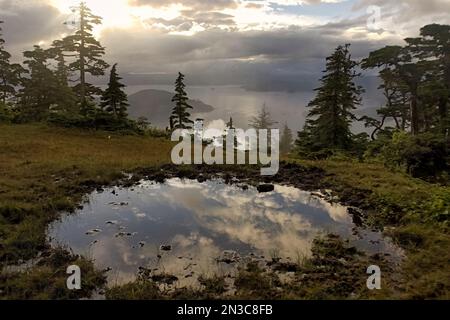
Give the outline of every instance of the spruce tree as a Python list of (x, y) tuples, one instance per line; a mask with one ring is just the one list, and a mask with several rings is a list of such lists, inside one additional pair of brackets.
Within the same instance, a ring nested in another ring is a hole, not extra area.
[(273, 120), (272, 121), (271, 115), (267, 108), (266, 104), (263, 105), (263, 106), (256, 116), (251, 119), (249, 123), (249, 126), (255, 129), (271, 129), (277, 122)]
[(49, 57), (56, 62), (55, 70), (53, 72), (56, 79), (58, 90), (54, 93), (58, 98), (59, 103), (58, 104), (57, 111), (68, 113), (78, 113), (80, 108), (77, 108), (77, 98), (73, 89), (69, 87), (70, 70), (67, 64), (63, 49), (63, 43), (60, 39), (53, 42), (53, 43), (50, 49), (47, 50)]
[(290, 152), (292, 149), (293, 139), (293, 135), (291, 130), (288, 126), (286, 122), (285, 124), (282, 131), (280, 142), (280, 151), (282, 154), (286, 154)]
[(235, 129), (233, 119), (231, 116), (230, 119), (228, 123), (226, 125), (227, 129)]
[(127, 116), (127, 109), (129, 105), (127, 95), (123, 90), (126, 86), (119, 81), (123, 78), (120, 78), (117, 72), (117, 64), (114, 64), (111, 70), (109, 83), (107, 89), (103, 92), (101, 106), (103, 110), (114, 115), (115, 118), (121, 119), (125, 119)]
[(375, 128), (371, 135), (373, 141), (378, 133), (383, 132), (385, 124), (390, 117), (393, 120), (397, 130), (405, 130), (410, 122), (410, 107), (408, 104), (408, 87), (406, 82), (402, 79), (400, 69), (401, 67), (402, 53), (404, 49), (400, 46), (388, 46), (370, 53), (369, 57), (362, 61), (362, 69), (371, 69), (375, 68), (380, 69), (379, 76), (383, 83), (378, 87), (381, 89), (386, 100), (386, 105), (376, 111), (381, 118), (381, 120), (366, 116), (360, 119), (366, 121), (366, 127), (373, 127)]
[(299, 133), (297, 144), (301, 147), (313, 151), (319, 151), (323, 149), (350, 149), (352, 145), (352, 134), (350, 128), (352, 121), (356, 119), (353, 111), (361, 102), (360, 96), (363, 91), (362, 87), (358, 86), (354, 83), (354, 79), (360, 75), (355, 70), (358, 63), (352, 60), (349, 50), (349, 45), (339, 46), (331, 56), (327, 58), (325, 74), (321, 80), (321, 86), (317, 90), (317, 94), (314, 100), (309, 103), (308, 107), (311, 109), (308, 114), (304, 130)]
[(21, 65), (17, 64), (11, 64), (10, 62), (11, 54), (4, 49), (5, 40), (2, 37), (2, 30), (1, 25), (4, 21), (0, 21), (0, 100), (5, 106), (9, 99), (15, 96), (16, 92), (16, 87), (20, 84), (21, 80), (21, 76), (25, 71)]
[(194, 108), (188, 103), (189, 99), (185, 90), (185, 86), (184, 81), (185, 76), (180, 72), (178, 76), (175, 83), (175, 94), (172, 100), (175, 104), (170, 119), (170, 125), (172, 130), (179, 129), (192, 129), (193, 122), (190, 118), (189, 110)]
[(23, 80), (23, 87), (20, 91), (20, 107), (21, 117), (23, 121), (41, 121), (47, 119), (52, 107), (56, 107), (61, 103), (59, 93), (60, 86), (58, 80), (53, 72), (49, 67), (48, 59), (50, 58), (50, 53), (39, 46), (34, 46), (34, 50), (23, 52), (26, 59), (24, 63), (28, 68), (29, 76)]
[(63, 41), (59, 40), (55, 40), (51, 47), (48, 51), (50, 55), (56, 62), (56, 69), (55, 74), (61, 84), (68, 86), (69, 83), (70, 73), (69, 67), (66, 62), (66, 58), (64, 54)]
[[(401, 129), (405, 129), (408, 122), (413, 135), (419, 134), (423, 128), (424, 106), (421, 102), (426, 76), (430, 73), (432, 62), (418, 59), (414, 57), (414, 49), (410, 46), (405, 47), (393, 46), (387, 46), (371, 53), (369, 57), (363, 61), (362, 68), (382, 68), (380, 75), (384, 82), (382, 88), (384, 87), (385, 92), (390, 93), (388, 97), (388, 105), (384, 108), (379, 110), (379, 114), (389, 116), (395, 115), (394, 120), (401, 114), (402, 118), (402, 122)], [(382, 126), (369, 117), (365, 117), (367, 125), (375, 125), (378, 129)], [(411, 38), (406, 40), (414, 42)]]
[[(414, 58), (418, 58), (424, 67), (424, 72), (425, 78), (422, 84), (421, 92), (423, 96), (421, 98), (430, 102), (429, 108), (425, 105), (421, 106), (424, 112), (423, 117), (426, 121), (435, 115), (437, 119), (436, 123), (431, 123), (431, 126), (439, 128), (442, 133), (448, 135), (450, 130), (450, 110), (449, 106), (450, 102), (450, 25), (431, 24), (423, 27), (420, 31), (420, 37), (416, 38), (408, 38), (404, 40), (409, 44), (406, 49)], [(424, 127), (430, 127), (430, 125), (425, 121)]]
[(85, 114), (89, 112), (90, 103), (96, 95), (102, 95), (102, 90), (86, 82), (86, 75), (89, 74), (93, 76), (103, 76), (106, 70), (109, 66), (105, 61), (101, 59), (105, 52), (105, 48), (101, 46), (100, 42), (95, 39), (92, 32), (95, 25), (101, 24), (102, 18), (93, 14), (84, 1), (80, 3), (76, 8), (80, 18), (79, 29), (72, 35), (65, 37), (60, 45), (69, 57), (76, 58), (73, 62), (69, 64), (69, 70), (79, 72), (79, 82), (74, 88), (78, 95), (81, 109), (81, 112)]

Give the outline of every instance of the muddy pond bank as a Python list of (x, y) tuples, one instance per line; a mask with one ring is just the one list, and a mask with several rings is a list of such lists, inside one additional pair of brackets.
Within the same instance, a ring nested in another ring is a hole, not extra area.
[[(222, 294), (236, 293), (242, 284), (242, 273), (257, 272), (263, 277), (269, 276), (278, 278), (284, 286), (293, 283), (300, 272), (303, 282), (312, 280), (306, 273), (319, 271), (330, 263), (348, 267), (353, 263), (358, 267), (358, 277), (364, 278), (366, 263), (371, 259), (385, 264), (394, 251), (387, 249), (394, 244), (384, 243), (381, 233), (364, 229), (362, 210), (356, 207), (343, 206), (338, 195), (329, 189), (332, 185), (326, 182), (325, 178), (331, 177), (322, 170), (282, 162), (279, 176), (271, 177), (260, 177), (258, 167), (164, 166), (156, 168), (140, 169), (123, 179), (114, 187), (100, 187), (89, 197), (89, 201), (73, 215), (63, 217), (62, 222), (53, 224), (53, 236), (59, 241), (70, 240), (68, 244), (75, 252), (94, 259), (97, 267), (108, 275), (111, 289), (111, 278), (115, 279), (115, 285), (122, 285), (134, 279), (138, 282), (149, 281), (161, 289), (160, 285), (167, 286), (171, 295), (179, 287), (200, 290), (208, 276), (221, 277), (226, 287)], [(317, 259), (317, 248), (331, 242), (336, 244), (326, 249), (326, 256), (334, 255), (333, 248), (345, 247), (345, 257)], [(356, 205), (355, 198), (348, 196), (347, 203)], [(324, 241), (320, 240), (325, 234), (336, 234)], [(106, 259), (103, 252), (109, 252), (114, 259)], [(229, 199), (242, 199), (230, 206)], [(301, 254), (295, 256), (293, 249), (298, 249)], [(323, 275), (316, 280), (324, 281), (327, 275)], [(268, 238), (273, 240), (272, 247), (267, 243)], [(256, 241), (252, 235), (258, 235), (262, 237)], [(241, 213), (230, 217), (229, 212)], [(347, 262), (351, 253), (353, 262)], [(286, 242), (286, 234), (291, 236)], [(271, 250), (278, 247), (278, 252)], [(191, 202), (196, 203), (193, 209)]]

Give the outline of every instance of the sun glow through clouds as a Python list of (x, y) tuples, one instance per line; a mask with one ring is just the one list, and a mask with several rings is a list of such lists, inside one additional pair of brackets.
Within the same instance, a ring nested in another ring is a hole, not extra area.
[[(153, 7), (148, 5), (138, 6), (130, 5), (129, 0), (84, 0), (95, 15), (100, 15), (103, 19), (103, 25), (95, 27), (95, 34), (100, 36), (102, 30), (114, 28), (131, 29), (139, 28), (160, 30), (172, 34), (177, 34), (189, 36), (210, 28), (194, 18), (185, 21), (190, 21), (191, 25), (190, 29), (179, 30), (169, 22), (186, 18), (184, 15), (192, 9), (185, 4), (173, 3), (158, 7)], [(227, 25), (215, 25), (216, 28), (231, 30), (266, 30), (282, 28), (292, 25), (305, 26), (322, 23), (315, 17), (302, 16), (293, 14), (285, 14), (281, 16), (266, 4), (255, 8), (246, 7), (250, 2), (240, 2), (236, 8), (223, 8), (214, 10), (214, 13), (230, 15), (235, 24)], [(66, 14), (68, 19), (74, 19), (74, 15), (71, 11), (71, 7), (76, 6), (80, 2), (75, 0), (47, 0), (63, 14)]]
[[(103, 23), (102, 28), (109, 28), (114, 27), (127, 28), (132, 26), (133, 22), (133, 17), (127, 0), (85, 0), (88, 7), (92, 10), (93, 14), (101, 16), (103, 19)], [(62, 14), (72, 15), (71, 8), (78, 5), (80, 1), (56, 0), (51, 0), (51, 4), (57, 8)]]

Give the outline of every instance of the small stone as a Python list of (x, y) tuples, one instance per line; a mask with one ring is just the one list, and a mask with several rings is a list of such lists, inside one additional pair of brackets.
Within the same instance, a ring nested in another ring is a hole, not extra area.
[(170, 245), (161, 245), (160, 248), (161, 251), (170, 251), (172, 250), (172, 246)]
[(258, 192), (263, 193), (270, 192), (274, 191), (275, 188), (273, 184), (259, 184), (257, 188)]
[(89, 230), (84, 234), (89, 235), (94, 235), (103, 231), (100, 229), (92, 229), (90, 230)]

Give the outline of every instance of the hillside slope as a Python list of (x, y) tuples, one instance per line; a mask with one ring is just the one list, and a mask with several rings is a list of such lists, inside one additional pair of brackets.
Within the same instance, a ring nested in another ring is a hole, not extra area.
[[(174, 94), (167, 91), (150, 89), (138, 92), (129, 96), (129, 101), (130, 105), (129, 109), (129, 113), (132, 118), (145, 117), (154, 125), (160, 127), (166, 127), (173, 107), (172, 99)], [(213, 107), (198, 100), (189, 100), (189, 104), (193, 106), (192, 114), (207, 113), (213, 111)]]

